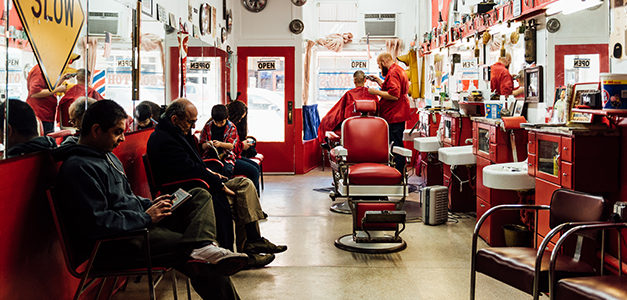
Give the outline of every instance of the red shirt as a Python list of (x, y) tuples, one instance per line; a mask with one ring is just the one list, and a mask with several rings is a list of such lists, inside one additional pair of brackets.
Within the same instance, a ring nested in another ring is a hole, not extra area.
[(379, 115), (383, 118), (390, 124), (404, 122), (408, 120), (410, 111), (409, 102), (407, 95), (409, 87), (408, 79), (404, 69), (394, 63), (389, 69), (381, 88), (382, 91), (387, 91), (390, 95), (398, 98), (398, 100), (387, 100), (383, 98), (379, 101)]
[(32, 68), (27, 77), (28, 97), (26, 101), (33, 109), (37, 117), (44, 122), (54, 122), (57, 103), (57, 99), (55, 95), (42, 98), (34, 98), (30, 95), (38, 93), (43, 90), (49, 90), (46, 83), (43, 75), (38, 65)]
[[(57, 115), (57, 121), (61, 123), (61, 126), (68, 127), (74, 127), (69, 121), (69, 108), (72, 103), (77, 99), (85, 95), (85, 89), (84, 85), (77, 84), (66, 91), (65, 95), (61, 99), (59, 102), (56, 117)], [(88, 97), (92, 98), (96, 100), (100, 100), (104, 99), (97, 91), (90, 87), (88, 87)]]
[(511, 95), (513, 90), (513, 79), (507, 68), (501, 63), (497, 62), (491, 66), (491, 82), (490, 86), (492, 91), (496, 91), (497, 94), (507, 96)]
[(355, 112), (354, 104), (355, 100), (374, 100), (378, 102), (378, 96), (370, 94), (367, 87), (356, 87), (346, 92), (321, 120), (318, 130), (318, 139), (323, 142), (326, 131), (332, 131), (346, 119), (350, 117), (360, 115), (360, 113)]

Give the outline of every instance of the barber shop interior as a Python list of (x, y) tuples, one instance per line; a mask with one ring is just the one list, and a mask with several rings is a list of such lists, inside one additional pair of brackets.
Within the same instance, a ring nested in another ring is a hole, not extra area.
[(627, 300), (627, 156), (627, 78), (627, 0), (0, 0), (0, 278), (0, 299), (220, 299), (471, 299)]

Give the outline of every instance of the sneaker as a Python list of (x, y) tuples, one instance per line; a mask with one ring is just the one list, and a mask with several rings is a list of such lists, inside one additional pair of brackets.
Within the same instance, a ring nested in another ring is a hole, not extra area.
[(190, 255), (191, 258), (205, 262), (214, 265), (219, 273), (229, 276), (234, 274), (247, 265), (248, 255), (241, 253), (235, 253), (227, 249), (221, 248), (214, 244), (210, 244), (200, 248), (194, 249)]
[(253, 242), (247, 242), (244, 247), (244, 251), (242, 252), (249, 253), (253, 253), (257, 254), (262, 253), (279, 253), (283, 252), (287, 250), (287, 245), (276, 245), (269, 241), (265, 238), (261, 238), (260, 240)]
[(275, 258), (275, 254), (249, 254), (248, 257), (248, 261), (246, 266), (245, 269), (252, 269), (261, 268), (267, 265), (272, 262)]

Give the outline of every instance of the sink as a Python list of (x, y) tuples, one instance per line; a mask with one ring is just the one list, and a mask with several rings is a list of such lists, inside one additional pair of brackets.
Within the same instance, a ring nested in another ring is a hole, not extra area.
[(414, 147), (417, 151), (422, 152), (438, 152), (438, 150), (441, 146), (438, 137), (420, 137), (418, 138), (414, 138)]
[(518, 162), (495, 164), (487, 166), (483, 168), (483, 185), (489, 188), (505, 190), (529, 190), (535, 188), (535, 182), (534, 178), (528, 175), (527, 162), (523, 161), (524, 162)]
[(451, 165), (472, 165), (476, 164), (476, 158), (472, 151), (472, 144), (467, 146), (447, 147), (443, 147), (438, 150), (438, 154), (439, 160), (446, 164)]
[(419, 131), (416, 129), (412, 130), (414, 131), (410, 133), (411, 129), (405, 129), (403, 133), (403, 141), (411, 141), (415, 138), (419, 137), (420, 135)]

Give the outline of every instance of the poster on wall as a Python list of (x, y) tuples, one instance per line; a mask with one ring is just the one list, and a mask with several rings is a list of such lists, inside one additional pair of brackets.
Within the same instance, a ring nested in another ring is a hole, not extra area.
[(438, 22), (443, 21), (443, 22), (447, 22), (449, 14), (449, 10), (450, 2), (449, 0), (431, 0), (432, 4), (431, 6), (432, 10), (432, 27), (438, 27)]
[(141, 1), (142, 5), (142, 12), (147, 15), (151, 17), (153, 16), (153, 1), (151, 0), (143, 0)]
[(211, 33), (212, 31), (212, 36), (215, 37), (216, 33), (216, 17), (217, 13), (216, 11), (216, 7), (211, 7), (211, 14), (212, 18), (211, 19), (212, 25), (211, 29), (212, 27)]

